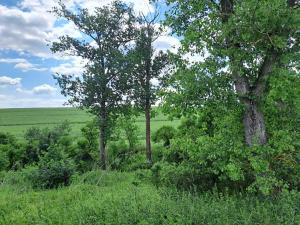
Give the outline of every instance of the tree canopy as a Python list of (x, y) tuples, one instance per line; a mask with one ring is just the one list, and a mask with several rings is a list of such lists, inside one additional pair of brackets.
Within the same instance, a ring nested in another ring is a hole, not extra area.
[(244, 107), (243, 120), (245, 143), (250, 146), (256, 144), (265, 145), (268, 137), (263, 110), (264, 104), (263, 100), (268, 90), (270, 78), (277, 73), (286, 74), (293, 76), (299, 76), (299, 34), (300, 18), (299, 1), (285, 0), (266, 0), (260, 1), (254, 0), (242, 1), (228, 0), (178, 1), (168, 0), (172, 8), (168, 15), (167, 23), (177, 35), (183, 36), (181, 53), (191, 52), (207, 57), (201, 62), (187, 67), (185, 62), (179, 61), (177, 71), (171, 80), (170, 86), (174, 88), (166, 93), (168, 105), (174, 105), (171, 101), (186, 100), (183, 104), (190, 105), (192, 109), (195, 105), (201, 107), (212, 101), (227, 102), (227, 106), (232, 105), (232, 93), (236, 96), (235, 102)]

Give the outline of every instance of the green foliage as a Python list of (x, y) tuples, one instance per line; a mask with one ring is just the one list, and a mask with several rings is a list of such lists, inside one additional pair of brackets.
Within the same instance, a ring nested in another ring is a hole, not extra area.
[(107, 172), (93, 171), (78, 177), (78, 181), (69, 187), (55, 190), (37, 191), (21, 191), (23, 186), (0, 185), (0, 225), (13, 224), (19, 225), (40, 224), (71, 225), (76, 224), (110, 224), (119, 225), (136, 224), (167, 225), (171, 224), (182, 225), (217, 225), (232, 224), (247, 225), (251, 224), (264, 225), (298, 225), (300, 221), (299, 213), (300, 209), (300, 198), (299, 193), (294, 192), (282, 194), (276, 198), (258, 198), (254, 196), (210, 193), (199, 194), (179, 191), (169, 188), (157, 188), (149, 184), (134, 182), (132, 174), (117, 172)]
[(0, 133), (0, 153), (1, 157), (0, 162), (0, 171), (3, 170), (11, 170), (9, 169), (15, 170), (20, 168), (21, 167), (20, 163), (22, 155), (22, 146), (18, 143), (16, 138), (12, 135), (7, 133)]
[(72, 144), (71, 140), (69, 136), (71, 130), (70, 125), (68, 121), (64, 121), (63, 123), (57, 125), (51, 129), (47, 128), (41, 129), (38, 127), (32, 127), (28, 129), (25, 133), (24, 137), (27, 142), (24, 147), (24, 151), (21, 159), (22, 165), (34, 164), (39, 162), (41, 156), (46, 152), (47, 152), (50, 147), (54, 145), (59, 145), (64, 146), (66, 152), (71, 151), (70, 149)]
[(133, 171), (138, 169), (145, 168), (147, 167), (146, 158), (144, 152), (144, 147), (136, 146), (133, 150), (132, 148), (128, 148), (128, 146), (125, 141), (121, 139), (122, 140), (111, 142), (110, 142), (108, 147), (109, 151), (109, 161), (111, 169), (115, 170), (126, 171)]
[(82, 134), (82, 138), (81, 139), (77, 141), (77, 147), (75, 151), (70, 155), (73, 157), (78, 171), (83, 172), (85, 172), (95, 168), (98, 161), (98, 154), (99, 144), (98, 140), (99, 134), (99, 130), (97, 126), (96, 121), (94, 121), (87, 123), (81, 130)]
[(37, 167), (33, 166), (29, 166), (16, 171), (9, 171), (0, 173), (0, 186), (8, 187), (12, 190), (14, 190), (18, 192), (24, 192), (32, 190), (32, 189), (34, 185), (34, 177), (37, 171)]
[(93, 170), (76, 177), (75, 175), (72, 179), (72, 185), (83, 185), (81, 184), (93, 185), (101, 187), (106, 187), (115, 186), (121, 183), (126, 182), (130, 182), (132, 179), (132, 175), (124, 172), (112, 171), (106, 172), (108, 171), (94, 170)]
[[(20, 170), (20, 176), (16, 176), (16, 180), (20, 179), (20, 182), (25, 180), (33, 185), (37, 187), (50, 188), (56, 187), (62, 183), (67, 185), (73, 172), (73, 166), (68, 157), (68, 155), (71, 151), (73, 144), (69, 137), (69, 124), (65, 122), (51, 129), (29, 128), (25, 134), (26, 142), (20, 145), (13, 136), (6, 134), (0, 134), (1, 139), (0, 150), (1, 159), (0, 162), (0, 170)], [(9, 182), (13, 182), (14, 181), (8, 178)]]
[[(178, 134), (172, 141), (170, 147), (162, 151), (163, 155), (163, 161), (158, 163), (152, 168), (153, 172), (153, 179), (156, 184), (175, 185), (177, 188), (205, 190), (211, 190), (216, 187), (219, 190), (226, 190), (238, 192), (247, 190), (253, 192), (265, 195), (272, 195), (277, 194), (285, 189), (294, 190), (299, 190), (299, 147), (297, 127), (289, 127), (294, 131), (292, 132), (285, 130), (271, 132), (269, 144), (263, 147), (261, 146), (245, 147), (242, 132), (243, 128), (236, 122), (241, 116), (241, 111), (229, 111), (227, 115), (219, 114), (214, 114), (214, 117), (209, 117), (210, 124), (208, 122), (206, 114), (202, 114), (184, 119), (179, 127)], [(208, 132), (208, 128), (212, 128), (212, 132)], [(268, 116), (273, 116), (271, 112)], [(281, 126), (280, 123), (275, 126)]]
[(4, 151), (1, 147), (0, 149), (0, 171), (4, 170), (8, 170), (7, 169), (9, 166), (9, 161), (6, 151)]
[(75, 171), (73, 162), (69, 159), (62, 153), (60, 149), (53, 146), (49, 150), (41, 159), (38, 165), (38, 169), (33, 177), (33, 182), (35, 187), (48, 189), (51, 188), (56, 188), (60, 186), (66, 186), (70, 184), (71, 178)]
[(134, 116), (133, 112), (127, 112), (129, 113), (125, 115), (121, 115), (118, 119), (117, 124), (117, 128), (115, 132), (115, 139), (122, 139), (122, 137), (125, 137), (129, 145), (129, 149), (134, 150), (134, 149), (138, 143), (139, 128), (138, 127), (136, 124), (136, 119)]
[(162, 141), (164, 142), (164, 147), (169, 147), (172, 139), (175, 137), (176, 133), (176, 129), (174, 127), (170, 126), (163, 126), (157, 130), (152, 136), (153, 141), (157, 143), (157, 142)]
[[(247, 190), (261, 193), (265, 195), (277, 194), (285, 189), (292, 189), (299, 190), (299, 124), (300, 118), (299, 101), (299, 72), (296, 68), (299, 61), (299, 28), (299, 1), (274, 0), (264, 0), (258, 4), (256, 0), (242, 1), (178, 1), (168, 0), (171, 8), (167, 17), (167, 23), (177, 35), (182, 36), (182, 46), (177, 55), (171, 55), (176, 67), (165, 80), (165, 85), (161, 92), (164, 103), (164, 110), (174, 117), (185, 117), (183, 124), (179, 128), (179, 134), (165, 153), (164, 159), (168, 164), (162, 167), (161, 171), (167, 176), (163, 171), (171, 171), (180, 173), (181, 167), (192, 168), (186, 178), (201, 177), (202, 182), (193, 183), (200, 189), (211, 189), (215, 186), (220, 190), (240, 191)], [(187, 53), (203, 55), (205, 59), (195, 63), (191, 63), (183, 57)]]
[(159, 22), (159, 13), (160, 12), (156, 11), (146, 17), (142, 16), (138, 16), (137, 21), (138, 21), (138, 25), (136, 29), (135, 42), (135, 46), (131, 50), (129, 54), (130, 74), (131, 72), (130, 83), (133, 91), (130, 97), (135, 103), (135, 107), (139, 109), (140, 111), (145, 112), (146, 109), (150, 111), (151, 106), (155, 104), (158, 98), (157, 94), (160, 86), (151, 82), (154, 79), (162, 79), (165, 74), (165, 68), (170, 64), (169, 59), (167, 54), (160, 50), (161, 51), (156, 50), (154, 44), (158, 37), (163, 34), (164, 27)]
[(121, 170), (124, 163), (126, 163), (126, 160), (130, 157), (131, 153), (125, 141), (126, 140), (119, 139), (121, 140), (110, 142), (108, 146), (109, 152), (108, 159), (109, 157), (109, 163), (112, 169), (119, 169)]
[(67, 136), (69, 135), (71, 130), (69, 121), (65, 121), (60, 124), (57, 125), (51, 129), (47, 128), (41, 129), (38, 127), (32, 127), (30, 128), (26, 131), (24, 136), (25, 140), (27, 140), (30, 145), (34, 145), (37, 144), (39, 149), (42, 151), (46, 151), (49, 146), (57, 144), (61, 139), (62, 137)]

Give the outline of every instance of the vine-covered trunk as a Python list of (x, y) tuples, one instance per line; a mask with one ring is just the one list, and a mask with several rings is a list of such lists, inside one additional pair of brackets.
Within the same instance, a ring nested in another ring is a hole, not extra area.
[(263, 145), (267, 143), (267, 137), (266, 130), (263, 113), (260, 110), (256, 102), (254, 101), (247, 101), (247, 103), (245, 103), (245, 109), (244, 116), (243, 120), (244, 128), (245, 141), (248, 146), (252, 146), (256, 144), (261, 145)]
[(147, 160), (149, 164), (152, 164), (152, 159), (151, 142), (151, 118), (150, 105), (146, 105), (145, 110), (146, 129), (146, 152)]

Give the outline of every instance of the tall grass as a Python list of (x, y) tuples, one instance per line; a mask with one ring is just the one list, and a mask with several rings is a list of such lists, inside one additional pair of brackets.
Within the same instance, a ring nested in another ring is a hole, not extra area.
[(113, 225), (125, 224), (154, 225), (170, 224), (187, 225), (250, 225), (254, 224), (269, 225), (300, 225), (300, 193), (286, 193), (275, 199), (264, 199), (253, 196), (237, 195), (231, 196), (209, 193), (197, 195), (165, 188), (157, 188), (150, 184), (143, 182), (136, 182), (133, 173), (109, 172), (104, 173), (95, 171), (74, 178), (71, 187), (45, 191), (38, 191), (28, 188), (23, 192), (21, 183), (13, 184), (8, 177), (0, 187), (0, 224), (6, 225), (10, 224), (17, 225), (35, 224), (72, 225), (79, 224), (86, 225), (90, 224)]

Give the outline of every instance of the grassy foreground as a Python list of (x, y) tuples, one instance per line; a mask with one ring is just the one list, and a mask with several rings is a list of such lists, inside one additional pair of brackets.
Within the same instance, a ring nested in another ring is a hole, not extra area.
[(150, 225), (175, 224), (182, 225), (186, 224), (193, 225), (250, 225), (254, 224), (269, 225), (300, 225), (300, 193), (289, 193), (275, 199), (261, 199), (249, 196), (222, 196), (210, 193), (194, 195), (165, 188), (157, 188), (147, 182), (136, 182), (134, 174), (130, 173), (113, 172), (103, 173), (94, 171), (74, 179), (73, 183), (70, 187), (45, 191), (34, 191), (25, 184), (20, 183), (22, 179), (14, 173), (6, 174), (6, 178), (2, 178), (2, 184), (0, 184), (0, 225), (10, 224), (17, 225), (35, 224), (71, 225), (80, 224), (85, 225), (92, 224), (111, 225), (128, 224)]
[[(74, 108), (66, 108), (31, 108), (25, 109), (0, 109), (0, 130), (3, 132), (8, 132), (18, 137), (18, 138), (22, 138), (25, 131), (29, 128), (34, 126), (43, 128), (48, 127), (50, 128), (61, 123), (66, 120), (70, 122), (73, 136), (80, 136), (80, 130), (87, 122), (92, 120), (93, 117), (85, 111)], [(153, 118), (151, 124), (153, 132), (163, 125), (170, 125), (177, 126), (180, 122), (177, 120), (171, 121), (167, 119), (167, 117), (159, 113), (157, 116)], [(137, 118), (137, 124), (139, 128), (140, 134), (140, 139), (144, 139), (144, 131), (145, 129), (144, 118), (142, 115)]]

